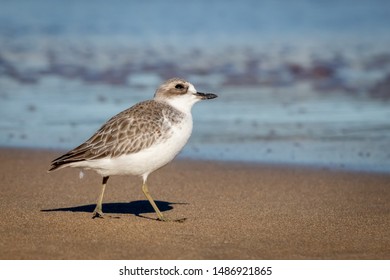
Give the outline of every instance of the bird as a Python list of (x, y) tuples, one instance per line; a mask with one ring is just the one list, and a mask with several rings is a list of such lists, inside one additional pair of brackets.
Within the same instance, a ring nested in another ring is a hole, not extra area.
[(92, 218), (103, 218), (102, 204), (104, 194), (109, 177), (116, 175), (130, 175), (142, 177), (142, 191), (150, 203), (157, 215), (159, 221), (172, 221), (163, 215), (150, 194), (147, 181), (149, 175), (172, 161), (183, 148), (192, 134), (193, 122), (191, 110), (194, 104), (202, 100), (213, 99), (218, 96), (213, 93), (205, 93), (197, 91), (191, 83), (181, 78), (172, 78), (162, 83), (155, 92), (153, 99), (140, 102), (112, 117), (85, 142), (52, 161), (48, 172), (70, 167), (96, 171), (103, 178), (100, 192)]

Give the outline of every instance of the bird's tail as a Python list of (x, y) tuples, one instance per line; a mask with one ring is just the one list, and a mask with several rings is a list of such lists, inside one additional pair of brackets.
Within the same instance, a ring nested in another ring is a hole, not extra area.
[(69, 166), (71, 163), (83, 161), (86, 160), (82, 157), (80, 157), (80, 153), (75, 153), (74, 150), (71, 151), (55, 159), (51, 162), (51, 165), (48, 171), (49, 172)]

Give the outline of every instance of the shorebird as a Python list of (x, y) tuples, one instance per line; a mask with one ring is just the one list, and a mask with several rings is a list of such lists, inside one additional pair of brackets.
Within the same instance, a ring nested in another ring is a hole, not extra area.
[(103, 177), (101, 190), (92, 218), (103, 217), (102, 204), (105, 189), (110, 175), (133, 175), (142, 177), (142, 191), (152, 206), (160, 221), (169, 221), (160, 211), (149, 192), (147, 184), (147, 179), (150, 174), (170, 162), (182, 149), (187, 142), (192, 132), (193, 123), (191, 109), (194, 104), (201, 100), (217, 98), (216, 94), (198, 92), (192, 84), (180, 78), (172, 78), (160, 85), (156, 91), (153, 99), (141, 102), (121, 112), (110, 119), (94, 134), (84, 143), (52, 161), (49, 172), (66, 167), (71, 167), (94, 170)]

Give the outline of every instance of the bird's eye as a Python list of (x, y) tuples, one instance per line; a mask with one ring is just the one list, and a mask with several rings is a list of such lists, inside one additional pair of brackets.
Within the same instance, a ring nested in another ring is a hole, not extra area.
[(184, 89), (184, 88), (183, 84), (176, 84), (175, 88), (178, 89)]

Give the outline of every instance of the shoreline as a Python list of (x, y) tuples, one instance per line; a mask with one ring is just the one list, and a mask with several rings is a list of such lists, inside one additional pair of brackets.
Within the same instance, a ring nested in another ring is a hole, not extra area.
[[(390, 170), (375, 168), (367, 166), (346, 166), (338, 164), (312, 163), (299, 163), (270, 161), (266, 161), (262, 162), (253, 160), (212, 159), (186, 155), (179, 154), (172, 162), (178, 161), (181, 162), (200, 162), (231, 165), (239, 165), (249, 167), (256, 167), (260, 168), (264, 167), (273, 168), (302, 169), (317, 171), (330, 171), (335, 172), (350, 173), (386, 175), (390, 175)], [(23, 152), (30, 153), (28, 152), (37, 153), (50, 153), (54, 155), (53, 159), (56, 157), (60, 156), (71, 149), (53, 148), (26, 147), (10, 146), (0, 146), (0, 151), (13, 152), (18, 153)]]
[(78, 171), (70, 168), (46, 174), (51, 160), (61, 153), (54, 150), (44, 150), (0, 148), (2, 177), (0, 207), (2, 214), (0, 220), (2, 240), (0, 244), (0, 259), (390, 259), (390, 238), (388, 234), (390, 206), (390, 174), (336, 170), (312, 167), (176, 159), (150, 176), (150, 191), (161, 210), (169, 219), (188, 218), (184, 223), (164, 223), (155, 221), (156, 216), (141, 192), (141, 180), (135, 177), (117, 176), (110, 178), (103, 204), (104, 219), (91, 219), (93, 208), (100, 189), (101, 178), (93, 172), (86, 172), (84, 179), (79, 180)]

